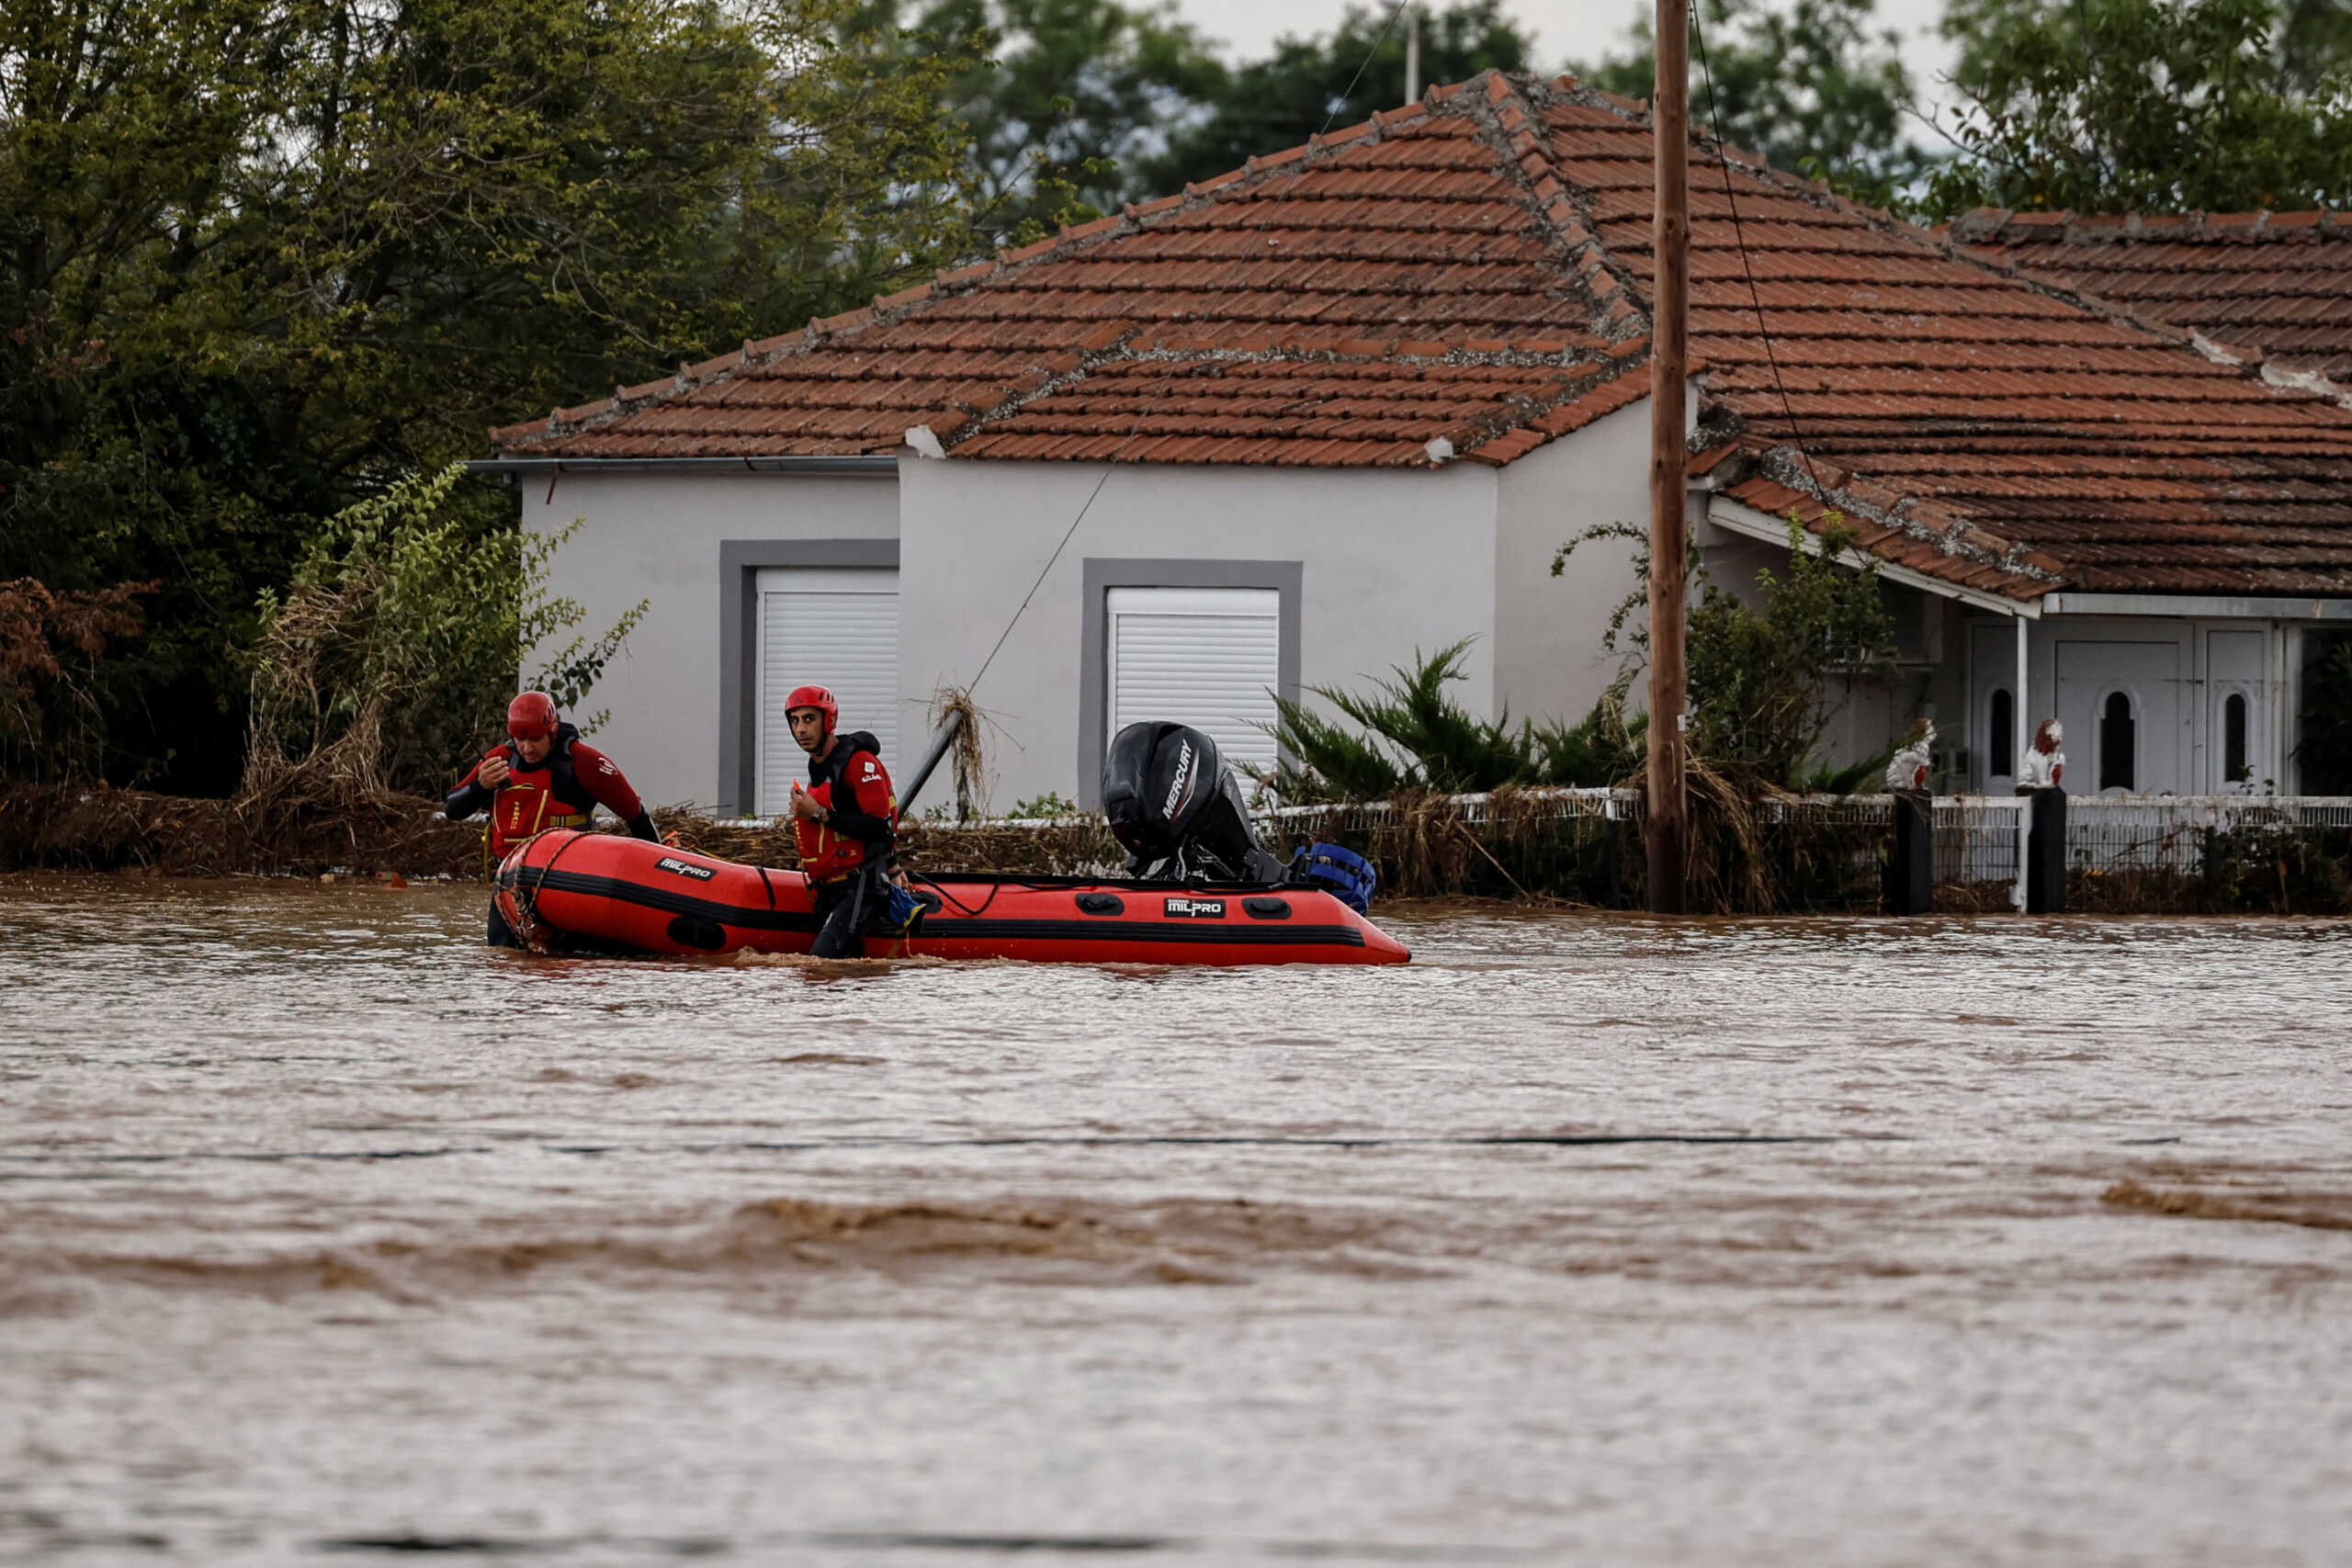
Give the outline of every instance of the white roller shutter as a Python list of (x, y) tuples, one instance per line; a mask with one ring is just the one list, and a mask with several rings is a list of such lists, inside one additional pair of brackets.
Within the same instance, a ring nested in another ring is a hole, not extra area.
[(898, 696), (899, 606), (897, 572), (891, 570), (771, 569), (758, 572), (757, 812), (769, 817), (786, 811), (791, 785), (806, 779), (807, 759), (791, 737), (784, 703), (795, 686), (814, 683), (830, 689), (840, 702), (842, 729), (870, 731), (879, 739), (885, 768), (898, 769)]
[(1276, 760), (1276, 742), (1264, 728), (1275, 722), (1281, 641), (1279, 591), (1270, 589), (1216, 589), (1117, 588), (1109, 591), (1106, 607), (1108, 724), (1106, 740), (1128, 724), (1148, 720), (1178, 721), (1206, 732), (1238, 773), (1243, 762), (1270, 768)]

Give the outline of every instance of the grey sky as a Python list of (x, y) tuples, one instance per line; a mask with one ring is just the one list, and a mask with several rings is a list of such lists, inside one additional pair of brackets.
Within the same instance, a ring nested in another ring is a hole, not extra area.
[[(1621, 46), (1633, 17), (1648, 10), (1639, 0), (1506, 0), (1505, 10), (1536, 35), (1538, 60), (1549, 68), (1573, 59), (1592, 59)], [(1228, 59), (1262, 54), (1279, 33), (1310, 34), (1329, 29), (1346, 8), (1346, 0), (1285, 0), (1271, 5), (1262, 0), (1177, 0), (1179, 11), (1207, 35), (1233, 46)], [(1940, 0), (1879, 0), (1880, 23), (1901, 33), (1905, 58), (1924, 97), (1935, 97), (1934, 75), (1947, 64), (1950, 51), (1933, 31), (1941, 9)]]

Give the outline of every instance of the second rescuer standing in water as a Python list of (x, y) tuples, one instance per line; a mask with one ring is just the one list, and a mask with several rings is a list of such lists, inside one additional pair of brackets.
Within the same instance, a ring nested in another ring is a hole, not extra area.
[(862, 955), (864, 935), (881, 920), (889, 902), (887, 879), (897, 819), (894, 789), (878, 756), (878, 739), (869, 732), (838, 733), (839, 705), (831, 693), (823, 687), (804, 684), (787, 697), (786, 717), (795, 739), (809, 756), (809, 787), (795, 786), (789, 807), (803, 868), (811, 884), (820, 927), (810, 953), (819, 959)]

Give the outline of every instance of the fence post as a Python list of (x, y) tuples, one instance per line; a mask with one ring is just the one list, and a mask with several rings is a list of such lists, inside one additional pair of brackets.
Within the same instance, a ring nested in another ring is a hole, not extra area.
[(1606, 874), (1607, 908), (1617, 910), (1626, 908), (1623, 871), (1623, 823), (1617, 813), (1614, 798), (1603, 804), (1604, 856)]
[(1934, 831), (1932, 797), (1919, 789), (1894, 791), (1892, 808), (1892, 839), (1885, 886), (1885, 904), (1888, 914), (1902, 916), (1928, 914), (1932, 909)]
[(2061, 787), (2045, 787), (2030, 793), (2027, 911), (2030, 914), (2063, 914), (2065, 908), (2067, 796)]
[(2028, 911), (2030, 905), (2030, 830), (2032, 796), (2029, 794), (2013, 796), (2014, 818), (2015, 867), (2011, 902), (2014, 911), (2021, 914)]

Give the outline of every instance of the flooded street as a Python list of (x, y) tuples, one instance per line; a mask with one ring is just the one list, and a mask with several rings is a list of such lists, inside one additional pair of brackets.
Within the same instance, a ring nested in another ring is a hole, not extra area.
[(1374, 910), (1415, 952), (1407, 969), (1189, 971), (996, 965), (571, 963), (484, 951), (480, 889), (0, 878), (0, 1559), (64, 1563), (440, 1562), (949, 1563), (1102, 1558), (1151, 1562), (2322, 1564), (2352, 1557), (2352, 923), (2254, 920), (1689, 922), (1456, 909)]

